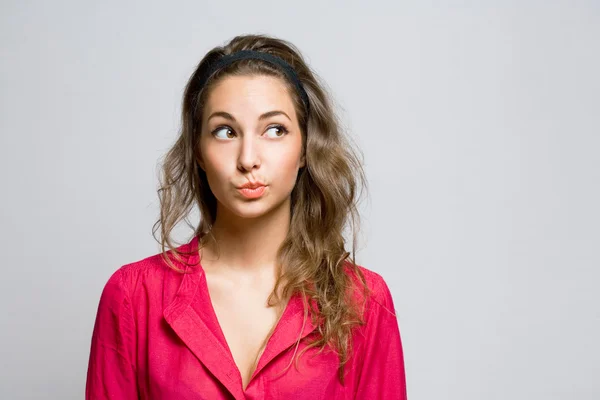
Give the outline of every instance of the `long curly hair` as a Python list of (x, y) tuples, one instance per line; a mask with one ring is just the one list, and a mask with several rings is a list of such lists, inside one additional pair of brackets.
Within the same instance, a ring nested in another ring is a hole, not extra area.
[[(319, 353), (327, 347), (339, 356), (338, 377), (344, 383), (344, 368), (352, 351), (352, 333), (354, 327), (364, 324), (363, 315), (364, 304), (351, 294), (359, 286), (365, 293), (364, 300), (369, 292), (364, 276), (355, 261), (355, 256), (360, 216), (357, 207), (362, 189), (366, 189), (366, 180), (359, 152), (342, 131), (325, 86), (307, 64), (298, 49), (288, 41), (265, 35), (254, 34), (236, 36), (225, 45), (213, 48), (202, 59), (188, 81), (183, 96), (181, 129), (178, 138), (163, 160), (158, 194), (160, 199), (160, 216), (153, 228), (153, 235), (160, 244), (163, 257), (170, 267), (179, 272), (185, 272), (175, 266), (171, 259), (184, 260), (171, 236), (175, 226), (184, 221), (194, 229), (201, 249), (211, 237), (211, 228), (216, 218), (217, 202), (209, 186), (205, 172), (197, 166), (200, 142), (202, 114), (208, 92), (225, 76), (267, 75), (280, 78), (286, 85), (293, 101), (302, 133), (302, 150), (307, 163), (299, 171), (296, 183), (291, 195), (291, 218), (289, 231), (277, 254), (278, 279), (267, 303), (272, 306), (295, 294), (301, 294), (304, 300), (305, 320), (309, 316), (317, 327), (315, 335), (298, 357), (313, 346), (319, 349)], [(279, 68), (256, 59), (238, 60), (213, 74), (202, 88), (199, 81), (208, 65), (223, 56), (241, 50), (251, 50), (269, 53), (280, 57), (293, 67), (309, 98), (310, 109), (308, 116), (298, 92)], [(343, 231), (349, 222), (352, 230), (352, 252), (346, 251)], [(189, 214), (197, 205), (200, 213), (199, 223), (195, 228), (189, 221)], [(156, 234), (160, 229), (160, 239)]]

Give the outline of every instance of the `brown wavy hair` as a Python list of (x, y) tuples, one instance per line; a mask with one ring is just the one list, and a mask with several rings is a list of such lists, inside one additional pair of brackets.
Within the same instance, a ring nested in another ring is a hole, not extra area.
[[(362, 288), (366, 296), (369, 291), (364, 276), (355, 262), (355, 256), (360, 216), (357, 207), (362, 189), (366, 189), (366, 180), (359, 152), (343, 132), (324, 84), (309, 67), (296, 47), (288, 41), (265, 35), (253, 34), (237, 36), (223, 46), (215, 47), (203, 57), (187, 83), (183, 97), (181, 131), (175, 143), (163, 160), (158, 194), (160, 199), (160, 217), (153, 227), (153, 236), (160, 228), (160, 243), (163, 257), (171, 268), (183, 272), (173, 264), (172, 259), (183, 260), (171, 236), (174, 227), (184, 220), (195, 231), (201, 248), (209, 240), (211, 228), (216, 218), (216, 199), (210, 190), (205, 172), (196, 165), (199, 157), (202, 114), (207, 95), (217, 82), (227, 76), (265, 75), (278, 77), (285, 83), (292, 98), (302, 132), (302, 150), (306, 158), (306, 165), (300, 169), (295, 186), (291, 194), (291, 214), (290, 229), (277, 254), (278, 279), (267, 303), (272, 306), (297, 293), (303, 294), (305, 322), (309, 314), (317, 329), (310, 342), (298, 357), (311, 347), (320, 348), (319, 353), (327, 347), (339, 356), (339, 379), (344, 382), (344, 367), (352, 351), (352, 332), (354, 327), (364, 324), (363, 315), (364, 303), (352, 295), (356, 287)], [(296, 90), (279, 68), (259, 60), (239, 60), (214, 73), (202, 88), (198, 81), (209, 64), (223, 56), (241, 50), (251, 50), (269, 53), (280, 57), (293, 67), (309, 98), (310, 110), (308, 114)], [(352, 230), (352, 252), (346, 251), (343, 231), (349, 222)], [(201, 218), (196, 228), (188, 220), (191, 210), (198, 206)], [(313, 309), (311, 300), (318, 306)]]

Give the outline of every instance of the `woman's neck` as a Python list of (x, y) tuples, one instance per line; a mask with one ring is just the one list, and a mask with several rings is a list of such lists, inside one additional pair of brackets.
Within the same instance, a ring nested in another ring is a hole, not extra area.
[(227, 269), (231, 272), (246, 274), (264, 273), (266, 271), (273, 271), (275, 267), (277, 252), (288, 233), (290, 222), (290, 211), (289, 202), (285, 202), (281, 206), (264, 215), (257, 218), (244, 218), (225, 212), (217, 212), (217, 217), (212, 229), (212, 234), (217, 244), (210, 238), (202, 250), (203, 264), (217, 266), (221, 269)]

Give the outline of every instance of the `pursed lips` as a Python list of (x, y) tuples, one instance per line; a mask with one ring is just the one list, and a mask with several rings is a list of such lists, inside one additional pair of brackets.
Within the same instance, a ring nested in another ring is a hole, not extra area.
[(254, 189), (258, 188), (262, 186), (267, 186), (261, 182), (249, 182), (237, 188), (240, 189)]

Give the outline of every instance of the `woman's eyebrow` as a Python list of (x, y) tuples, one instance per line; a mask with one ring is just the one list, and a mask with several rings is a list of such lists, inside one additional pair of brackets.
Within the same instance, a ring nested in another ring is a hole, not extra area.
[[(283, 115), (288, 118), (291, 122), (291, 118), (284, 112), (280, 110), (274, 110), (262, 114), (259, 118), (259, 120), (263, 120), (277, 115)], [(234, 122), (236, 122), (235, 118), (230, 114), (226, 112), (222, 111), (217, 111), (213, 113), (208, 117), (207, 122), (212, 118), (215, 117), (219, 116)]]

